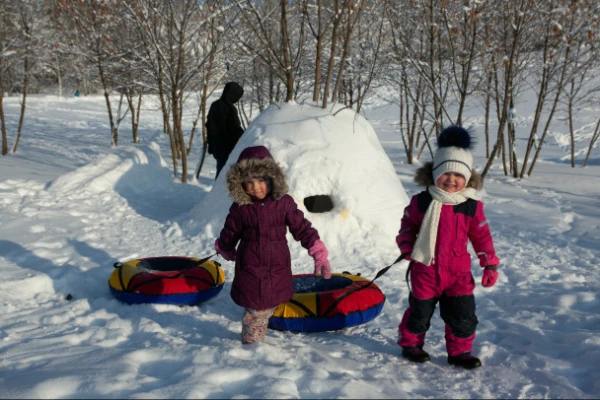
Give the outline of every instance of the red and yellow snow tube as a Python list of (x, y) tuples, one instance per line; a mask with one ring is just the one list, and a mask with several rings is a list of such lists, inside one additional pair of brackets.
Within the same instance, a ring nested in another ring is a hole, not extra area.
[(108, 283), (111, 293), (119, 300), (129, 304), (150, 303), (185, 305), (194, 305), (208, 300), (216, 296), (222, 289), (225, 279), (225, 275), (218, 262), (203, 259), (187, 257), (165, 256), (167, 257), (140, 258), (123, 263), (115, 263), (115, 269), (111, 275)]
[(279, 306), (269, 321), (269, 327), (278, 330), (286, 330), (294, 332), (314, 332), (338, 330), (348, 327), (359, 325), (374, 319), (380, 312), (385, 302), (385, 296), (377, 285), (362, 277), (355, 275), (334, 273), (329, 281), (311, 274), (294, 275), (294, 296), (290, 301)]

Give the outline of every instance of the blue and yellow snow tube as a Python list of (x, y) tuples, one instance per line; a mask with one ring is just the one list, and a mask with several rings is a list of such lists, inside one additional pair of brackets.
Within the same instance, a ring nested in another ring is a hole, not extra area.
[(348, 327), (359, 325), (372, 320), (380, 313), (385, 301), (385, 296), (378, 286), (366, 279), (356, 275), (346, 274), (332, 274), (331, 279), (327, 280), (311, 274), (293, 275), (294, 283), (294, 296), (290, 301), (279, 306), (269, 321), (269, 329), (284, 330), (295, 332), (315, 332), (339, 330)]
[(143, 258), (132, 260), (125, 263), (115, 263), (115, 269), (111, 275), (108, 283), (111, 293), (119, 300), (129, 304), (152, 303), (183, 305), (194, 305), (208, 300), (216, 296), (222, 290), (225, 279), (225, 275), (218, 262), (197, 258), (168, 256), (164, 257)]

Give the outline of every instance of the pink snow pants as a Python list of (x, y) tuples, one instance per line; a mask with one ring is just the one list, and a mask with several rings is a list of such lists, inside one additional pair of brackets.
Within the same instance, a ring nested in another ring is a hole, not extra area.
[(463, 273), (457, 272), (449, 273), (444, 271), (440, 274), (436, 266), (417, 265), (413, 262), (411, 266), (411, 278), (412, 291), (409, 301), (409, 307), (405, 312), (399, 327), (399, 339), (398, 344), (403, 347), (408, 346), (422, 347), (437, 303), (440, 302), (440, 314), (445, 323), (445, 332), (446, 348), (448, 355), (455, 356), (472, 350), (476, 327), (478, 320), (475, 314), (475, 302), (473, 292), (475, 285), (474, 278), (470, 272)]

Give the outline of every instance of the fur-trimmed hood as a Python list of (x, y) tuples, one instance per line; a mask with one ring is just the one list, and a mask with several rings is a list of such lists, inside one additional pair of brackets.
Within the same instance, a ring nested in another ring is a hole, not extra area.
[[(416, 170), (414, 181), (416, 183), (420, 186), (426, 187), (431, 185), (435, 185), (433, 178), (433, 162), (427, 162), (421, 167)], [(483, 188), (483, 178), (476, 172), (472, 170), (470, 180), (466, 183), (466, 187), (469, 187), (479, 191)]]
[(262, 146), (255, 146), (244, 149), (240, 155), (236, 164), (232, 165), (227, 174), (226, 182), (230, 196), (234, 202), (240, 205), (252, 204), (252, 197), (246, 193), (243, 186), (244, 180), (255, 177), (268, 177), (271, 181), (271, 190), (269, 194), (273, 199), (277, 200), (289, 192), (284, 171), (275, 161), (266, 147)]

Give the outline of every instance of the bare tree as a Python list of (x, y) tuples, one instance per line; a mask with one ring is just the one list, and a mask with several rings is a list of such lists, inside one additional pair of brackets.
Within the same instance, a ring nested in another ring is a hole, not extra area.
[(84, 62), (95, 66), (101, 85), (107, 109), (111, 134), (111, 144), (116, 146), (118, 142), (118, 125), (113, 112), (110, 95), (115, 85), (111, 78), (111, 71), (123, 56), (114, 45), (115, 39), (120, 34), (119, 25), (120, 17), (124, 11), (113, 2), (108, 0), (100, 0), (92, 2), (84, 2), (73, 0), (58, 0), (57, 7), (62, 14), (61, 22), (65, 30), (71, 32), (70, 41), (73, 51), (85, 60)]
[(347, 65), (346, 61), (350, 51), (350, 46), (352, 39), (352, 35), (354, 28), (359, 20), (363, 10), (365, 8), (362, 0), (357, 0), (357, 2), (349, 1), (346, 2), (346, 17), (345, 30), (342, 45), (342, 54), (340, 58), (339, 68), (337, 73), (336, 80), (331, 97), (334, 102), (338, 100), (338, 96), (344, 73), (344, 69)]
[(217, 78), (215, 84), (211, 87), (211, 83), (212, 77), (215, 72), (215, 64), (217, 60), (217, 48), (211, 44), (216, 43), (216, 17), (210, 16), (210, 36), (206, 37), (205, 52), (209, 53), (208, 62), (204, 65), (203, 72), (203, 84), (199, 104), (198, 111), (192, 127), (188, 149), (188, 155), (191, 150), (195, 129), (200, 120), (202, 136), (202, 145), (201, 158), (196, 173), (196, 180), (199, 176), (206, 156), (208, 146), (206, 125), (207, 111), (207, 105), (208, 99), (215, 89), (217, 84), (221, 81), (223, 75)]
[[(557, 20), (556, 20), (558, 1), (554, 0), (547, 2), (537, 4), (540, 19), (541, 33), (541, 50), (538, 56), (536, 53), (533, 64), (537, 70), (533, 77), (536, 86), (532, 85), (537, 94), (537, 102), (524, 157), (521, 170), (519, 177), (523, 179), (531, 151), (533, 149), (539, 126), (546, 101), (552, 90), (552, 83), (555, 75), (560, 72), (560, 67), (562, 63), (558, 54), (560, 44), (559, 35), (556, 34), (557, 30)], [(553, 89), (558, 91), (558, 86)]]
[[(133, 2), (123, 0), (123, 5), (133, 19), (143, 43), (144, 53), (139, 55), (152, 75), (159, 93), (165, 126), (169, 135), (173, 161), (174, 173), (177, 174), (178, 168), (177, 159), (181, 160), (181, 182), (188, 182), (187, 163), (187, 153), (185, 144), (183, 120), (184, 104), (188, 94), (200, 88), (198, 76), (202, 75), (221, 36), (216, 30), (209, 30), (213, 12), (224, 12), (223, 9), (231, 9), (231, 5), (221, 8), (209, 8), (207, 12), (202, 5), (195, 0), (144, 1), (140, 0)], [(211, 46), (201, 46), (208, 40)]]
[[(560, 18), (554, 24), (552, 29), (554, 34), (559, 40), (560, 45), (551, 54), (553, 59), (558, 60), (558, 67), (559, 71), (552, 83), (554, 90), (554, 97), (549, 109), (545, 125), (533, 158), (526, 175), (531, 176), (541, 151), (551, 123), (566, 85), (569, 81), (577, 72), (579, 60), (572, 58), (573, 48), (571, 32), (577, 32), (580, 21), (577, 17), (576, 7), (576, 3), (566, 0), (560, 0), (556, 6), (555, 18)], [(583, 20), (587, 20), (585, 11)], [(524, 177), (524, 168), (520, 176)]]
[(502, 89), (496, 91), (497, 112), (499, 120), (496, 143), (484, 168), (481, 175), (485, 177), (491, 166), (498, 151), (502, 150), (504, 171), (508, 176), (508, 170), (505, 157), (504, 131), (507, 123), (511, 100), (515, 98), (515, 89), (519, 74), (523, 69), (526, 52), (521, 50), (528, 48), (531, 37), (527, 34), (532, 23), (534, 14), (529, 12), (533, 7), (535, 0), (509, 0), (501, 6), (499, 15), (494, 15), (494, 29), (498, 30), (496, 37), (501, 41), (495, 47), (500, 57), (494, 57), (498, 62), (496, 71), (502, 71), (502, 79), (495, 78), (495, 86)]
[[(299, 66), (301, 51), (305, 41), (304, 30), (304, 13), (290, 12), (287, 0), (279, 0), (275, 2), (271, 0), (261, 1), (236, 2), (240, 11), (244, 25), (253, 34), (249, 36), (240, 34), (239, 27), (232, 26), (234, 34), (243, 45), (242, 49), (248, 54), (250, 54), (263, 64), (266, 68), (284, 84), (286, 92), (285, 101), (292, 101), (294, 97), (294, 76)], [(279, 34), (275, 36), (272, 26), (278, 26)], [(269, 98), (277, 97), (271, 94)], [(293, 36), (289, 33), (293, 31)]]
[(431, 94), (431, 110), (425, 111), (434, 125), (434, 130), (437, 135), (444, 124), (444, 120), (453, 121), (447, 110), (447, 96), (450, 90), (450, 81), (447, 71), (445, 59), (442, 50), (440, 25), (442, 21), (439, 7), (435, 4), (426, 0), (416, 0), (407, 11), (406, 4), (389, 1), (386, 6), (386, 14), (390, 25), (391, 45), (398, 63), (406, 64), (407, 68), (422, 76), (424, 85)]
[(572, 20), (576, 22), (570, 32), (566, 32), (566, 40), (573, 50), (570, 54), (571, 60), (569, 64), (571, 71), (568, 81), (568, 88), (565, 92), (569, 131), (570, 140), (571, 168), (575, 168), (575, 143), (574, 120), (573, 109), (576, 104), (586, 99), (590, 93), (590, 85), (591, 81), (590, 76), (593, 67), (597, 67), (596, 63), (598, 59), (597, 53), (593, 51), (593, 35), (589, 35), (590, 31), (588, 25), (588, 17), (594, 10), (589, 3), (583, 2), (572, 2), (568, 8)]
[[(378, 78), (384, 74), (387, 59), (382, 56), (384, 45), (384, 33), (388, 30), (387, 21), (384, 17), (385, 10), (380, 1), (373, 1), (369, 7), (366, 2), (360, 4), (363, 9), (362, 15), (356, 23), (355, 31), (352, 40), (357, 45), (349, 45), (350, 54), (347, 60), (347, 65), (343, 76), (342, 87), (343, 102), (349, 107), (355, 107), (356, 112), (360, 113), (371, 87), (380, 85), (384, 80)], [(382, 21), (378, 24), (373, 24), (373, 21)]]
[(19, 3), (19, 27), (22, 31), (21, 40), (19, 47), (19, 53), (21, 53), (22, 65), (22, 92), (20, 116), (15, 140), (12, 150), (13, 153), (17, 151), (18, 146), (23, 128), (28, 90), (29, 88), (31, 67), (35, 60), (33, 56), (32, 51), (36, 45), (36, 30), (40, 20), (39, 14), (41, 13), (43, 2), (39, 0), (28, 0)]
[[(332, 9), (324, 6), (325, 0), (303, 0), (301, 5), (311, 32), (316, 41), (315, 46), (314, 75), (313, 95), (312, 100), (317, 103), (319, 100), (321, 81), (321, 68), (322, 64), (323, 48), (325, 44), (326, 35), (330, 27), (339, 18), (340, 14), (336, 12), (336, 8)], [(313, 24), (313, 18), (315, 21)]]
[(0, 118), (2, 137), (2, 156), (8, 155), (8, 139), (7, 135), (6, 122), (3, 105), (3, 101), (5, 89), (5, 77), (7, 72), (16, 61), (16, 49), (17, 43), (21, 36), (22, 32), (14, 22), (18, 14), (14, 3), (10, 2), (0, 2)]
[(175, 140), (172, 127), (169, 121), (170, 114), (168, 96), (166, 85), (166, 79), (164, 69), (165, 57), (161, 55), (161, 35), (166, 31), (165, 22), (163, 18), (163, 2), (159, 0), (155, 1), (151, 1), (125, 2), (124, 6), (131, 17), (139, 36), (142, 46), (140, 53), (134, 53), (136, 59), (140, 61), (142, 71), (154, 78), (148, 84), (148, 88), (153, 91), (157, 91), (163, 118), (163, 130), (168, 135), (170, 143), (171, 155), (174, 175), (177, 176), (178, 170), (177, 154)]
[(583, 163), (583, 167), (587, 166), (588, 161), (592, 150), (595, 144), (600, 136), (600, 118), (597, 123), (594, 131), (590, 140), (587, 153), (586, 152), (586, 157)]
[(461, 2), (452, 2), (451, 7), (446, 0), (441, 2), (441, 18), (443, 22), (442, 26), (445, 32), (442, 38), (442, 45), (450, 51), (447, 56), (450, 74), (454, 84), (454, 91), (457, 97), (458, 109), (455, 122), (461, 126), (463, 122), (463, 114), (468, 96), (477, 88), (478, 84), (484, 77), (480, 76), (476, 77), (477, 82), (473, 83), (471, 79), (474, 71), (473, 67), (478, 49), (477, 44), (480, 39), (479, 34), (481, 22), (480, 14), (485, 7), (490, 7), (488, 2), (472, 2), (467, 0)]
[(334, 0), (333, 9), (336, 16), (333, 21), (332, 31), (331, 36), (329, 57), (326, 76), (323, 94), (323, 102), (322, 107), (325, 108), (327, 107), (329, 98), (329, 90), (333, 75), (334, 66), (335, 60), (335, 55), (337, 50), (337, 46), (338, 30), (340, 25), (341, 17), (337, 17), (338, 15), (341, 16), (341, 9), (339, 4), (339, 0)]

